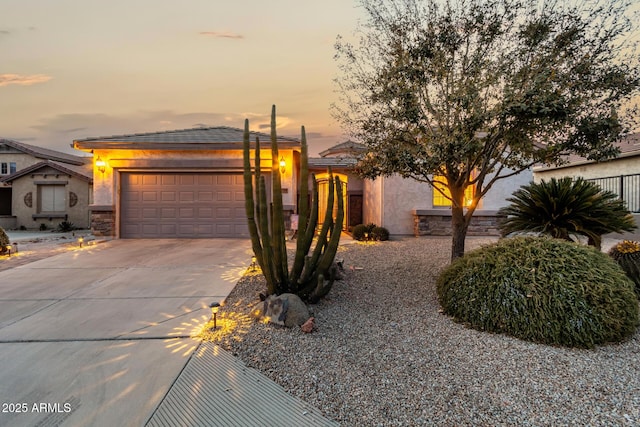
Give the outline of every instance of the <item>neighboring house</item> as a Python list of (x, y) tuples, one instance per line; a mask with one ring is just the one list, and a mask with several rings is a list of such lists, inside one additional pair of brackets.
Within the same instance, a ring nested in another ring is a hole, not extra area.
[[(90, 207), (92, 228), (95, 234), (123, 238), (191, 238), (248, 236), (248, 228), (245, 214), (242, 151), (244, 130), (230, 127), (210, 127), (150, 133), (90, 138), (73, 141), (73, 148), (94, 153), (94, 202)], [(285, 164), (282, 176), (283, 203), (288, 214), (294, 213), (297, 192), (298, 170), (291, 165), (300, 165), (300, 141), (292, 138), (279, 137), (279, 157)], [(271, 200), (270, 176), (271, 166), (270, 135), (251, 132), (252, 149), (257, 136), (261, 141), (261, 168), (266, 176), (268, 199)]]
[[(358, 155), (366, 151), (366, 147), (353, 141), (346, 141), (320, 153), (320, 158), (309, 159), (310, 169), (322, 176), (328, 165), (346, 184), (346, 224), (348, 228), (361, 223), (367, 224), (372, 223), (387, 228), (392, 235), (451, 235), (451, 226), (450, 201), (428, 184), (398, 176), (380, 177), (374, 180), (363, 179), (352, 173)], [(531, 170), (527, 170), (511, 178), (498, 181), (480, 202), (469, 229), (469, 234), (497, 234), (497, 210), (507, 204), (506, 199), (519, 187), (530, 182), (532, 178)]]
[(626, 202), (629, 210), (634, 213), (640, 213), (640, 132), (630, 135), (616, 144), (621, 153), (615, 158), (599, 162), (593, 161), (574, 155), (568, 157), (566, 164), (559, 166), (548, 166), (534, 167), (533, 172), (535, 181), (548, 180), (552, 178), (571, 177), (575, 178), (582, 177), (599, 185), (602, 189), (614, 192)]
[(7, 139), (0, 139), (0, 226), (7, 229), (25, 228), (30, 229), (40, 228), (43, 224), (48, 228), (56, 228), (61, 221), (68, 221), (80, 228), (89, 228), (89, 208), (92, 192), (92, 170), (91, 159), (64, 153)]

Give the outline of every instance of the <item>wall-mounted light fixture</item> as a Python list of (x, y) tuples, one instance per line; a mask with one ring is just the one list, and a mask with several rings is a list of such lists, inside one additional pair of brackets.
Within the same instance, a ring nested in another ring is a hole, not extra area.
[(95, 162), (95, 165), (100, 172), (103, 173), (105, 172), (106, 168), (106, 162), (103, 160), (102, 160), (100, 156), (98, 156)]
[(280, 171), (283, 175), (285, 173), (286, 169), (286, 163), (283, 157), (282, 156), (279, 163), (280, 167)]
[(218, 309), (219, 311), (220, 303), (218, 302), (214, 302), (210, 304), (211, 312), (212, 310), (212, 315), (214, 323), (213, 329), (216, 329), (217, 325), (217, 318), (216, 320)]

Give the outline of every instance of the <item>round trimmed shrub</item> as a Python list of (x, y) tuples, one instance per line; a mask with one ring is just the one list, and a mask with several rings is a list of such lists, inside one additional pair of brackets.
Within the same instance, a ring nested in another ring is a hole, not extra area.
[(535, 237), (517, 237), (502, 240), (471, 252), (455, 261), (440, 274), (437, 283), (438, 296), (445, 313), (479, 330), (507, 334), (530, 341), (563, 346), (590, 348), (597, 344), (622, 341), (634, 333), (638, 325), (639, 308), (633, 284), (618, 265), (606, 255), (592, 248), (558, 239)]
[(640, 298), (640, 242), (625, 240), (617, 244), (610, 249), (609, 254), (622, 268), (630, 279), (634, 282), (636, 295)]
[(4, 229), (0, 227), (0, 254), (4, 254), (7, 250), (7, 246), (10, 244), (10, 240)]
[(389, 232), (386, 228), (377, 226), (372, 229), (371, 234), (371, 235), (374, 240), (385, 241), (389, 239)]
[(353, 239), (361, 241), (365, 240), (365, 233), (368, 233), (368, 228), (367, 226), (363, 224), (359, 224), (359, 225), (354, 226), (352, 230), (352, 235)]

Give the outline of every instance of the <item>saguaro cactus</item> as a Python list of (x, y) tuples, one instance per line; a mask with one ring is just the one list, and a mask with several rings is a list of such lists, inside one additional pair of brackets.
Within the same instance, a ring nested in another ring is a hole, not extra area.
[[(339, 242), (344, 216), (344, 209), (341, 183), (339, 177), (334, 177), (329, 168), (329, 187), (327, 208), (314, 250), (310, 253), (311, 248), (318, 223), (318, 183), (312, 175), (313, 190), (311, 207), (308, 202), (308, 153), (305, 129), (301, 127), (301, 157), (300, 196), (298, 204), (299, 223), (297, 243), (292, 266), (289, 272), (286, 245), (282, 195), (282, 190), (276, 129), (276, 114), (275, 104), (272, 108), (271, 125), (271, 171), (273, 198), (271, 211), (268, 209), (265, 178), (261, 173), (260, 162), (260, 141), (256, 137), (255, 146), (255, 167), (252, 171), (250, 156), (250, 142), (249, 121), (245, 120), (243, 148), (245, 206), (253, 252), (266, 280), (268, 294), (294, 293), (309, 302), (315, 302), (326, 295), (330, 290), (335, 278), (335, 269), (333, 263)], [(333, 217), (334, 202), (338, 204), (335, 221)]]

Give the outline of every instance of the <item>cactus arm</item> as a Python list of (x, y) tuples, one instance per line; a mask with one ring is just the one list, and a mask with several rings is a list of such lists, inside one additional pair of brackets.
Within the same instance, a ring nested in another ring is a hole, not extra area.
[(258, 263), (262, 268), (264, 263), (263, 260), (261, 244), (255, 217), (256, 210), (253, 195), (252, 175), (251, 171), (250, 156), (249, 125), (249, 121), (245, 120), (244, 136), (243, 140), (244, 186), (245, 208), (248, 224), (249, 232), (252, 244), (252, 249)]
[(264, 232), (261, 234), (262, 240), (262, 249), (264, 265), (262, 268), (263, 270), (263, 274), (267, 282), (267, 289), (269, 295), (278, 293), (279, 285), (275, 277), (274, 271), (272, 247), (271, 246), (271, 237), (269, 233), (266, 197), (266, 186), (264, 177), (260, 177), (260, 199), (259, 203), (261, 228)]
[(309, 176), (308, 165), (308, 147), (306, 137), (305, 127), (303, 125), (301, 128), (301, 173), (300, 180), (301, 184), (299, 206), (299, 230), (306, 231), (309, 211), (308, 200), (308, 180)]
[[(299, 236), (299, 239), (303, 239), (304, 243), (303, 251), (305, 255), (303, 259), (303, 265), (300, 272), (298, 274), (296, 282), (291, 282), (298, 286), (303, 283), (302, 275), (309, 277), (309, 274), (304, 274), (303, 272), (310, 268), (312, 269), (312, 257), (308, 255), (312, 244), (318, 222), (319, 204), (319, 198), (318, 183), (313, 174), (312, 176), (313, 194), (311, 211), (307, 227), (303, 234)], [(319, 239), (317, 244), (321, 244)]]
[(332, 222), (332, 218), (334, 199), (334, 184), (333, 177), (330, 167), (329, 170), (329, 176), (330, 174), (329, 182), (327, 206), (324, 219), (316, 246), (309, 261), (305, 267), (302, 278), (299, 282), (304, 283), (308, 282), (314, 274), (319, 260), (327, 240), (327, 236)]
[(273, 104), (271, 118), (271, 134), (272, 168), (273, 198), (272, 223), (272, 240), (276, 279), (283, 284), (288, 284), (288, 270), (284, 226), (281, 177), (279, 162), (279, 156), (276, 129), (276, 108)]
[(305, 126), (301, 126), (301, 160), (300, 183), (300, 194), (298, 202), (298, 213), (299, 217), (298, 236), (294, 260), (290, 275), (290, 280), (292, 287), (296, 287), (304, 265), (304, 260), (308, 253), (311, 244), (312, 238), (308, 238), (307, 233), (307, 225), (309, 212), (308, 199), (308, 192), (309, 194), (308, 183), (309, 176), (308, 169), (308, 149), (306, 139)]
[[(260, 185), (259, 185), (261, 174), (261, 168), (260, 145), (260, 141), (258, 137), (256, 137), (255, 146), (255, 187), (256, 187), (255, 191), (256, 193), (255, 198), (259, 203), (260, 197)], [(256, 207), (255, 216), (256, 214), (256, 221), (259, 228), (261, 223), (260, 220), (259, 207)], [(262, 231), (260, 228), (260, 234)]]
[[(336, 254), (342, 229), (342, 225), (344, 218), (344, 202), (342, 196), (342, 186), (338, 176), (336, 179), (336, 191), (338, 199), (338, 210), (329, 241), (326, 245), (320, 261), (319, 261), (315, 270), (302, 289), (298, 292), (300, 297), (312, 303), (315, 303), (328, 294), (331, 289), (335, 279), (333, 262)], [(328, 273), (329, 280), (324, 280)]]

